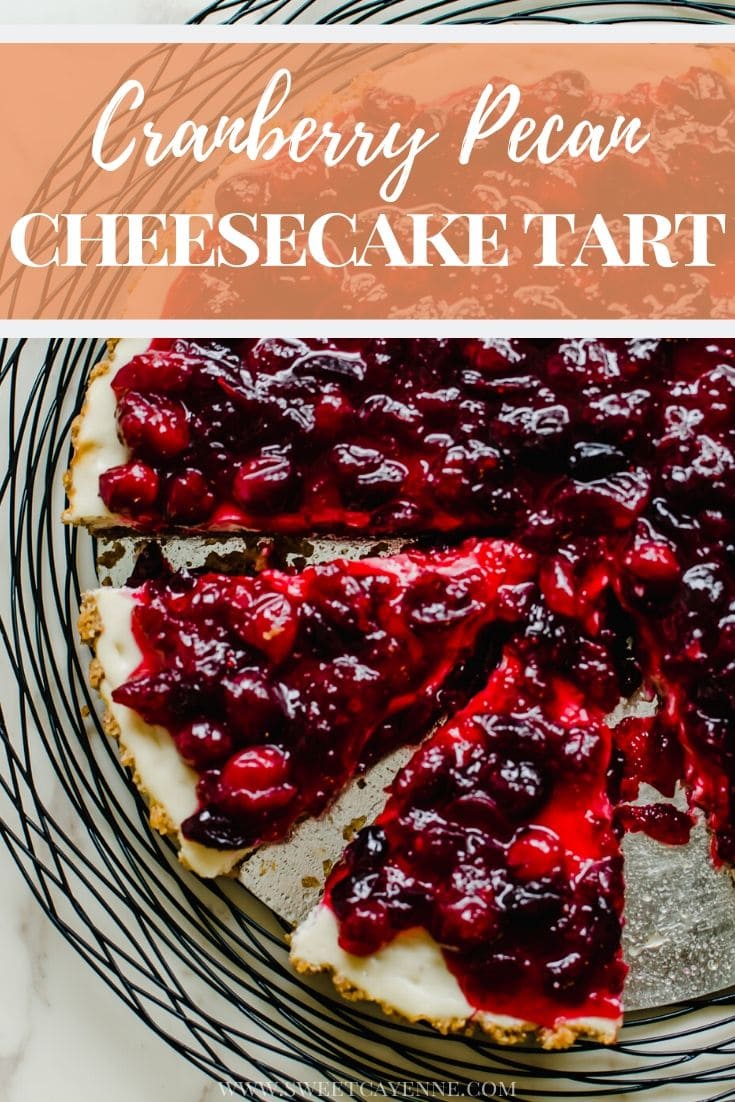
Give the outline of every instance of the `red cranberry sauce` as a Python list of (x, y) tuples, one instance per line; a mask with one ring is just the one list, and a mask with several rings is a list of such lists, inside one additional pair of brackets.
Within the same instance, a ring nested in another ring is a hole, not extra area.
[(615, 822), (620, 830), (634, 832), (643, 832), (661, 842), (672, 845), (685, 844), (689, 841), (693, 824), (692, 813), (682, 811), (670, 804), (658, 803), (641, 805), (619, 804), (615, 810)]
[(735, 864), (735, 541), (735, 346), (726, 342), (689, 341), (674, 344), (669, 383), (662, 406), (649, 504), (637, 521), (615, 575), (616, 591), (635, 622), (636, 649), (645, 676), (655, 683), (663, 699), (658, 721), (670, 745), (678, 741), (683, 750), (686, 778), (694, 803), (705, 810), (713, 833), (714, 858)]
[(520, 540), (543, 558), (539, 577), (548, 613), (573, 619), (592, 596), (584, 625), (589, 634), (603, 627), (620, 656), (632, 636), (635, 654), (620, 688), (632, 693), (642, 680), (664, 698), (656, 736), (667, 747), (668, 777), (681, 774), (677, 746), (683, 748), (686, 782), (714, 828), (716, 857), (735, 861), (735, 345), (718, 341), (472, 340), (292, 340), (276, 338), (223, 345), (189, 340), (159, 341), (120, 370), (114, 378), (120, 431), (130, 448), (130, 461), (101, 475), (104, 502), (128, 523), (151, 531), (168, 526), (209, 528), (250, 527), (271, 531), (432, 532), (471, 529)]
[(133, 676), (112, 694), (116, 702), (133, 708), (147, 722), (168, 728), (183, 758), (198, 772), (199, 810), (182, 825), (185, 837), (215, 847), (243, 847), (284, 837), (298, 819), (319, 813), (361, 767), (396, 744), (418, 741), (438, 716), (442, 694), (490, 624), (509, 625), (520, 619), (533, 593), (534, 555), (509, 542), (477, 540), (447, 551), (410, 552), (389, 558), (332, 562), (292, 575), (269, 569), (254, 578), (208, 574), (148, 581), (136, 590), (132, 627), (143, 658)]
[(551, 1027), (570, 1017), (618, 1018), (625, 970), (621, 955), (622, 863), (611, 821), (606, 786), (612, 735), (603, 720), (604, 709), (590, 701), (564, 672), (553, 672), (540, 684), (521, 650), (512, 642), (484, 690), (422, 745), (394, 781), (388, 805), (373, 825), (360, 831), (329, 878), (325, 898), (339, 921), (339, 944), (356, 955), (372, 954), (402, 931), (422, 926), (437, 942), (468, 1000), (477, 1009)]
[(662, 433), (661, 412), (671, 386), (671, 352), (656, 341), (440, 340), (303, 340), (274, 338), (225, 344), (187, 340), (158, 341), (119, 370), (113, 379), (120, 436), (130, 450), (130, 461), (102, 473), (99, 487), (106, 506), (126, 523), (149, 531), (169, 527), (314, 532), (405, 533), (458, 530), (527, 533), (551, 547), (571, 530), (626, 531), (649, 503), (657, 445)]

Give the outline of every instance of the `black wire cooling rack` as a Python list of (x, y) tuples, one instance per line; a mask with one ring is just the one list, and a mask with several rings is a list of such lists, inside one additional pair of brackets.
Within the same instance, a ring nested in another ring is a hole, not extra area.
[[(204, 884), (180, 868), (171, 845), (148, 830), (145, 808), (120, 768), (115, 750), (102, 733), (86, 679), (87, 656), (74, 641), (80, 591), (95, 582), (92, 540), (85, 534), (62, 528), (59, 518), (63, 503), (62, 474), (69, 460), (69, 429), (89, 370), (103, 349), (95, 340), (0, 341), (0, 415), (8, 468), (0, 487), (0, 522), (8, 565), (0, 581), (6, 663), (1, 672), (0, 831), (33, 894), (60, 931), (123, 1001), (188, 1060), (221, 1082), (250, 1083), (253, 1097), (291, 1096), (307, 1083), (370, 1081), (384, 1091), (397, 1080), (516, 1084), (514, 1098), (532, 1100), (638, 1097), (687, 1102), (735, 1098), (735, 997), (728, 995), (639, 1016), (627, 1023), (619, 1044), (612, 1051), (586, 1044), (560, 1056), (529, 1047), (501, 1048), (479, 1039), (442, 1038), (427, 1029), (390, 1020), (360, 1004), (344, 1003), (326, 982), (303, 981), (289, 970), (282, 925), (237, 883)], [(407, 1100), (427, 1097), (421, 1082), (402, 1093)]]
[(429, 25), (477, 23), (500, 24), (508, 22), (573, 24), (590, 22), (607, 24), (639, 22), (730, 23), (735, 21), (735, 6), (724, 3), (708, 3), (691, 0), (563, 0), (479, 0), (472, 2), (457, 0), (337, 0), (240, 0), (215, 0), (190, 20), (191, 24), (213, 22), (231, 24), (242, 21), (254, 24), (278, 24), (305, 23), (322, 25), (339, 24), (384, 24), (419, 23)]

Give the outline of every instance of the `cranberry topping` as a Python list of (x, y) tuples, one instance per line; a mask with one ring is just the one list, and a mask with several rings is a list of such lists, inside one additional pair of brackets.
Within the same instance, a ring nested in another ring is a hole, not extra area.
[[(396, 745), (420, 740), (440, 714), (455, 713), (484, 679), (486, 686), (456, 718), (428, 739), (396, 781), (385, 813), (349, 849), (328, 883), (327, 900), (338, 918), (340, 943), (352, 953), (369, 954), (408, 928), (428, 929), (473, 1006), (551, 1025), (564, 1016), (617, 1017), (623, 972), (620, 956), (621, 869), (608, 798), (620, 801), (614, 824), (672, 844), (687, 841), (692, 818), (670, 805), (633, 805), (643, 781), (669, 796), (681, 778), (711, 824), (716, 859), (735, 863), (735, 584), (735, 349), (716, 342), (270, 341), (221, 346), (162, 341), (115, 377), (121, 410), (128, 392), (150, 397), (145, 378), (161, 372), (162, 419), (173, 440), (154, 458), (156, 432), (140, 433), (127, 464), (102, 474), (101, 489), (147, 529), (179, 517), (182, 525), (373, 531), (497, 530), (514, 543), (481, 538), (450, 551), (423, 551), (362, 563), (341, 562), (291, 575), (268, 571), (254, 579), (212, 576), (147, 581), (137, 592), (134, 628), (144, 661), (114, 698), (170, 730), (183, 757), (199, 775), (199, 810), (183, 825), (185, 836), (212, 846), (237, 847), (284, 837), (295, 821), (321, 811), (357, 771)], [(641, 688), (661, 702), (653, 719), (624, 719), (612, 732), (603, 721), (619, 702)], [(176, 454), (181, 408), (185, 410), (188, 444)]]
[(670, 804), (658, 803), (659, 804), (637, 805), (621, 804), (615, 810), (615, 821), (619, 828), (633, 832), (644, 832), (660, 842), (672, 845), (686, 844), (689, 840), (693, 824), (691, 814), (680, 810)]
[(153, 512), (158, 497), (160, 481), (158, 473), (148, 465), (136, 460), (131, 460), (125, 464), (110, 468), (100, 475), (100, 491), (109, 509), (124, 511), (128, 509), (135, 510), (140, 520), (145, 521), (153, 516)]
[(660, 712), (652, 717), (626, 717), (614, 728), (614, 737), (616, 760), (611, 788), (613, 795), (624, 800), (634, 800), (639, 796), (640, 784), (646, 783), (652, 786), (661, 794), (670, 797), (674, 795), (677, 782), (684, 781), (684, 766), (682, 750), (666, 716)]
[(605, 788), (611, 738), (600, 708), (588, 703), (573, 682), (559, 675), (542, 687), (527, 676), (526, 656), (510, 643), (500, 666), (470, 703), (420, 747), (392, 784), (390, 799), (375, 824), (359, 832), (328, 880), (325, 899), (338, 919), (340, 947), (358, 956), (374, 953), (402, 931), (421, 926), (440, 944), (447, 964), (473, 1007), (551, 1027), (566, 1016), (618, 1017), (624, 972), (620, 949), (622, 893), (621, 863)]
[[(158, 341), (114, 376), (120, 430), (130, 449), (129, 461), (100, 475), (101, 495), (114, 514), (147, 531), (163, 526), (308, 531), (402, 532), (488, 530), (523, 542), (541, 555), (541, 600), (530, 609), (528, 630), (543, 633), (554, 616), (559, 661), (566, 661), (564, 637), (571, 619), (589, 636), (581, 649), (587, 689), (613, 707), (617, 690), (628, 696), (644, 679), (664, 700), (651, 736), (639, 727), (637, 751), (622, 727), (616, 760), (631, 782), (620, 797), (634, 799), (638, 781), (647, 779), (666, 794), (683, 775), (694, 800), (710, 816), (717, 859), (735, 860), (735, 747), (731, 732), (735, 703), (735, 584), (735, 348), (725, 341), (465, 340), (303, 340), (273, 338), (222, 343), (187, 340)], [(291, 648), (294, 625), (283, 594), (264, 597), (245, 632), (269, 642), (267, 657), (276, 661)], [(335, 628), (321, 613), (307, 630), (324, 645)], [(434, 614), (429, 600), (410, 613), (416, 630)], [(451, 618), (449, 594), (439, 596), (442, 617)]]
[[(132, 458), (153, 468), (159, 481), (141, 503), (135, 483), (99, 483), (105, 505), (129, 523), (147, 528), (195, 525), (209, 530), (246, 528), (307, 532), (315, 530), (381, 532), (530, 529), (550, 541), (574, 521), (599, 530), (629, 528), (650, 499), (649, 461), (655, 449), (664, 350), (647, 351), (640, 342), (548, 341), (295, 340), (270, 338), (223, 344), (185, 340), (161, 341), (123, 367), (114, 378), (119, 430)], [(189, 516), (185, 506), (187, 490), (193, 502)]]
[[(132, 626), (143, 659), (132, 677), (112, 693), (115, 700), (136, 710), (146, 721), (169, 729), (183, 758), (199, 773), (199, 810), (182, 825), (185, 837), (214, 847), (241, 847), (284, 837), (297, 819), (320, 812), (361, 767), (399, 743), (417, 742), (450, 699), (455, 707), (464, 699), (457, 677), (484, 631), (519, 621), (527, 605), (535, 566), (535, 556), (512, 543), (478, 539), (448, 551), (410, 552), (389, 558), (313, 566), (294, 576), (270, 569), (253, 578), (209, 574), (149, 580), (136, 590)], [(512, 791), (529, 784), (530, 763), (516, 777), (508, 768), (498, 781)]]

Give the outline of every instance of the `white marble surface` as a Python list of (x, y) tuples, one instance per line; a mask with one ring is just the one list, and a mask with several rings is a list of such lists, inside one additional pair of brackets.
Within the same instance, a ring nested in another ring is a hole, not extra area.
[(223, 1097), (220, 1087), (186, 1062), (137, 1019), (80, 959), (42, 913), (4, 848), (0, 847), (0, 881), (3, 890), (0, 917), (0, 1100), (7, 1102), (141, 1102), (211, 1102)]

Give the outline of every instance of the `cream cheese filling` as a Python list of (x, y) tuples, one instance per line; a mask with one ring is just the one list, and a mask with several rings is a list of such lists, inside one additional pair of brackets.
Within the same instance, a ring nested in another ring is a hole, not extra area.
[(116, 398), (111, 384), (117, 372), (135, 356), (144, 352), (150, 347), (150, 340), (141, 338), (123, 338), (116, 343), (104, 363), (97, 366), (88, 385), (82, 410), (75, 426), (74, 449), (68, 488), (68, 505), (63, 518), (67, 523), (82, 524), (92, 527), (111, 524), (115, 515), (108, 510), (99, 493), (99, 477), (105, 471), (126, 462), (130, 455), (129, 448), (119, 439), (116, 422)]
[(348, 954), (338, 945), (338, 922), (328, 905), (320, 903), (296, 929), (291, 940), (291, 959), (298, 970), (312, 972), (328, 969), (333, 973), (336, 985), (346, 993), (374, 1001), (387, 1010), (395, 1011), (412, 1021), (426, 1020), (445, 1030), (456, 1029), (469, 1022), (476, 1023), (489, 1033), (505, 1040), (519, 1039), (530, 1031), (538, 1028), (547, 1047), (571, 1043), (576, 1035), (589, 1035), (605, 1043), (612, 1043), (621, 1020), (596, 1017), (562, 1019), (554, 1029), (540, 1029), (537, 1024), (513, 1017), (480, 1010), (470, 1003), (447, 966), (439, 946), (425, 929), (417, 928), (402, 932), (376, 952), (364, 957)]

